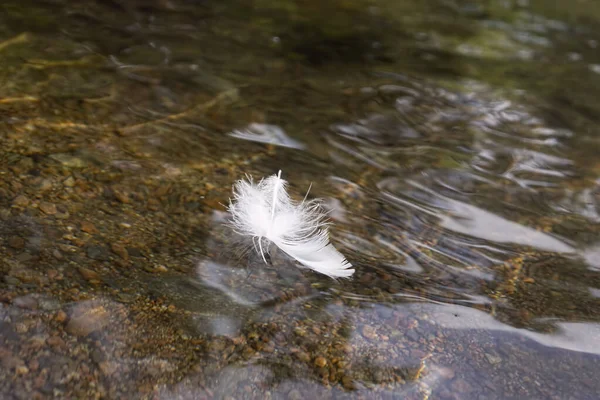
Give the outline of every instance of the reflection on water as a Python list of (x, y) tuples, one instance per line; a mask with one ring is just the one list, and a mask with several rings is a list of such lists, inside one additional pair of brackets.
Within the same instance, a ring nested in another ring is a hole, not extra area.
[[(521, 1), (313, 1), (195, 2), (183, 1), (48, 1), (3, 2), (0, 9), (0, 269), (0, 394), (8, 398), (300, 399), (305, 398), (489, 399), (520, 398), (593, 399), (599, 391), (600, 305), (600, 164), (598, 160), (598, 6), (591, 2)], [(330, 238), (356, 268), (354, 279), (337, 281), (309, 272), (273, 247), (267, 262), (224, 225), (232, 183), (246, 174), (265, 177), (282, 168), (288, 171), (292, 196), (300, 198), (311, 181), (311, 196), (320, 197), (334, 223)]]

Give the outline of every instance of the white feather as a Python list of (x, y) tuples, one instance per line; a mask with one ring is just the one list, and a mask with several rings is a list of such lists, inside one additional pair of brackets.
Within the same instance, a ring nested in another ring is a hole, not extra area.
[(250, 176), (247, 180), (240, 180), (233, 186), (233, 197), (228, 208), (232, 216), (232, 227), (238, 234), (251, 237), (257, 250), (266, 262), (264, 254), (269, 242), (273, 243), (283, 251), (307, 267), (332, 278), (349, 277), (355, 272), (351, 265), (339, 251), (330, 243), (325, 215), (317, 201), (306, 201), (306, 197), (301, 203), (294, 202), (289, 196), (286, 189), (287, 182), (281, 178), (281, 170), (277, 175), (273, 175), (255, 184)]

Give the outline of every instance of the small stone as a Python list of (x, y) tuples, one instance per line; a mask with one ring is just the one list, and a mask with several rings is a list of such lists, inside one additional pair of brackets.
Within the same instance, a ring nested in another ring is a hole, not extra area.
[(495, 365), (501, 363), (502, 359), (502, 358), (489, 353), (485, 353), (485, 356), (487, 360), (490, 364)]
[(21, 284), (21, 282), (18, 278), (11, 276), (6, 275), (4, 278), (5, 283), (9, 285), (17, 286)]
[(107, 250), (104, 246), (89, 246), (87, 249), (87, 256), (92, 259), (100, 261), (107, 261), (109, 258), (109, 254)]
[(67, 187), (74, 187), (75, 185), (75, 181), (73, 177), (72, 176), (68, 178), (62, 183)]
[(96, 272), (89, 269), (83, 267), (79, 267), (78, 270), (82, 277), (87, 280), (90, 281), (95, 281), (99, 282), (100, 280), (100, 275)]
[(32, 371), (37, 371), (39, 368), (39, 361), (34, 359), (34, 360), (29, 361), (28, 366), (29, 364), (29, 369)]
[(155, 270), (156, 272), (163, 273), (167, 272), (168, 270), (164, 265), (160, 265), (155, 268)]
[(375, 339), (377, 336), (373, 327), (369, 325), (364, 325), (362, 329), (362, 335), (367, 338), (370, 339)]
[(16, 367), (15, 371), (17, 374), (18, 375), (24, 375), (28, 373), (29, 373), (29, 369), (25, 366), (24, 365)]
[(307, 333), (305, 329), (301, 327), (298, 327), (294, 328), (294, 333), (299, 336), (302, 337), (306, 336), (306, 332)]
[(51, 189), (52, 187), (52, 183), (50, 180), (46, 179), (44, 179), (39, 185), (37, 189), (37, 190), (41, 192), (45, 192)]
[(20, 308), (29, 309), (37, 309), (38, 307), (38, 302), (36, 298), (35, 298), (31, 295), (26, 295), (24, 296), (18, 297), (13, 300), (13, 305), (14, 305)]
[(122, 203), (127, 204), (131, 201), (129, 193), (118, 190), (114, 190), (114, 195), (116, 199)]
[(98, 349), (94, 349), (91, 354), (92, 360), (97, 364), (99, 364), (106, 360), (106, 356), (105, 353)]
[(459, 394), (464, 393), (469, 393), (473, 391), (473, 389), (471, 385), (463, 379), (459, 378), (457, 378), (452, 382), (451, 387), (453, 390)]
[(355, 388), (354, 382), (353, 382), (352, 378), (346, 375), (342, 377), (342, 383), (343, 387), (347, 390), (354, 390)]
[(53, 215), (57, 213), (57, 209), (55, 204), (50, 203), (46, 202), (41, 202), (39, 205), (39, 209), (44, 213), (48, 215)]
[(66, 321), (68, 316), (67, 315), (63, 310), (59, 310), (56, 314), (55, 317), (55, 321), (62, 323)]
[(66, 345), (63, 339), (58, 336), (50, 336), (46, 341), (47, 344), (53, 347), (58, 347), (62, 348), (66, 347)]
[(293, 389), (288, 393), (287, 398), (290, 400), (300, 400), (304, 399), (304, 397), (301, 392), (297, 389)]
[(27, 197), (23, 195), (19, 195), (13, 200), (12, 205), (18, 207), (24, 207), (28, 206), (30, 202), (28, 198)]
[(325, 367), (327, 364), (327, 359), (321, 356), (318, 356), (315, 360), (314, 362), (315, 366), (319, 367), (320, 368)]
[(87, 336), (92, 333), (105, 327), (109, 322), (109, 315), (106, 309), (102, 306), (90, 306), (86, 304), (82, 304), (74, 311), (73, 315), (67, 324), (65, 329), (69, 333), (78, 336)]
[(23, 334), (24, 333), (28, 332), (28, 326), (23, 323), (15, 323), (15, 324), (14, 328), (15, 332)]
[(96, 233), (97, 231), (96, 227), (91, 222), (87, 221), (83, 221), (81, 224), (81, 230), (84, 232), (91, 234)]
[(86, 162), (79, 158), (69, 154), (63, 153), (56, 153), (58, 154), (53, 154), (48, 157), (55, 160), (59, 162), (64, 166), (70, 168), (83, 168), (86, 166)]
[(116, 243), (111, 243), (111, 248), (112, 252), (119, 256), (121, 258), (125, 260), (129, 260), (129, 254), (126, 248), (120, 244)]
[(18, 236), (13, 236), (9, 238), (8, 243), (9, 247), (13, 248), (14, 249), (22, 249), (25, 247), (25, 243), (26, 243), (24, 239)]
[(307, 362), (310, 361), (310, 355), (307, 353), (302, 351), (298, 351), (300, 352), (295, 353), (295, 357), (299, 360), (303, 362)]

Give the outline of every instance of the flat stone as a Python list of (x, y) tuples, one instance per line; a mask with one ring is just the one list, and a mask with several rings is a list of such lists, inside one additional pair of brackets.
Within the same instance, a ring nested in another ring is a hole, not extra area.
[(81, 304), (76, 307), (70, 319), (65, 328), (67, 332), (73, 335), (83, 337), (87, 336), (93, 332), (100, 330), (109, 324), (109, 313), (102, 305)]
[(41, 202), (39, 205), (39, 209), (44, 213), (48, 215), (53, 215), (57, 213), (57, 209), (55, 204), (50, 203), (46, 202)]
[(107, 261), (109, 258), (109, 254), (107, 249), (103, 246), (91, 246), (87, 248), (87, 256), (92, 259), (100, 261)]
[(12, 204), (13, 206), (22, 207), (26, 207), (28, 204), (29, 206), (30, 201), (27, 197), (23, 195), (19, 195), (13, 200)]

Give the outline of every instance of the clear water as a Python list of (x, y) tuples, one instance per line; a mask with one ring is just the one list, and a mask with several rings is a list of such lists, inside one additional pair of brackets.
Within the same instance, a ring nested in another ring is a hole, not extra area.
[[(305, 399), (326, 398), (438, 399), (595, 399), (600, 391), (600, 157), (600, 56), (599, 5), (586, 0), (462, 1), (184, 1), (7, 1), (0, 8), (0, 398)], [(273, 249), (268, 265), (222, 225), (232, 184), (246, 174), (263, 177), (282, 169), (293, 196), (301, 198), (312, 182), (311, 197), (321, 197), (333, 220), (331, 239), (357, 268), (352, 280), (334, 281), (301, 268)]]

